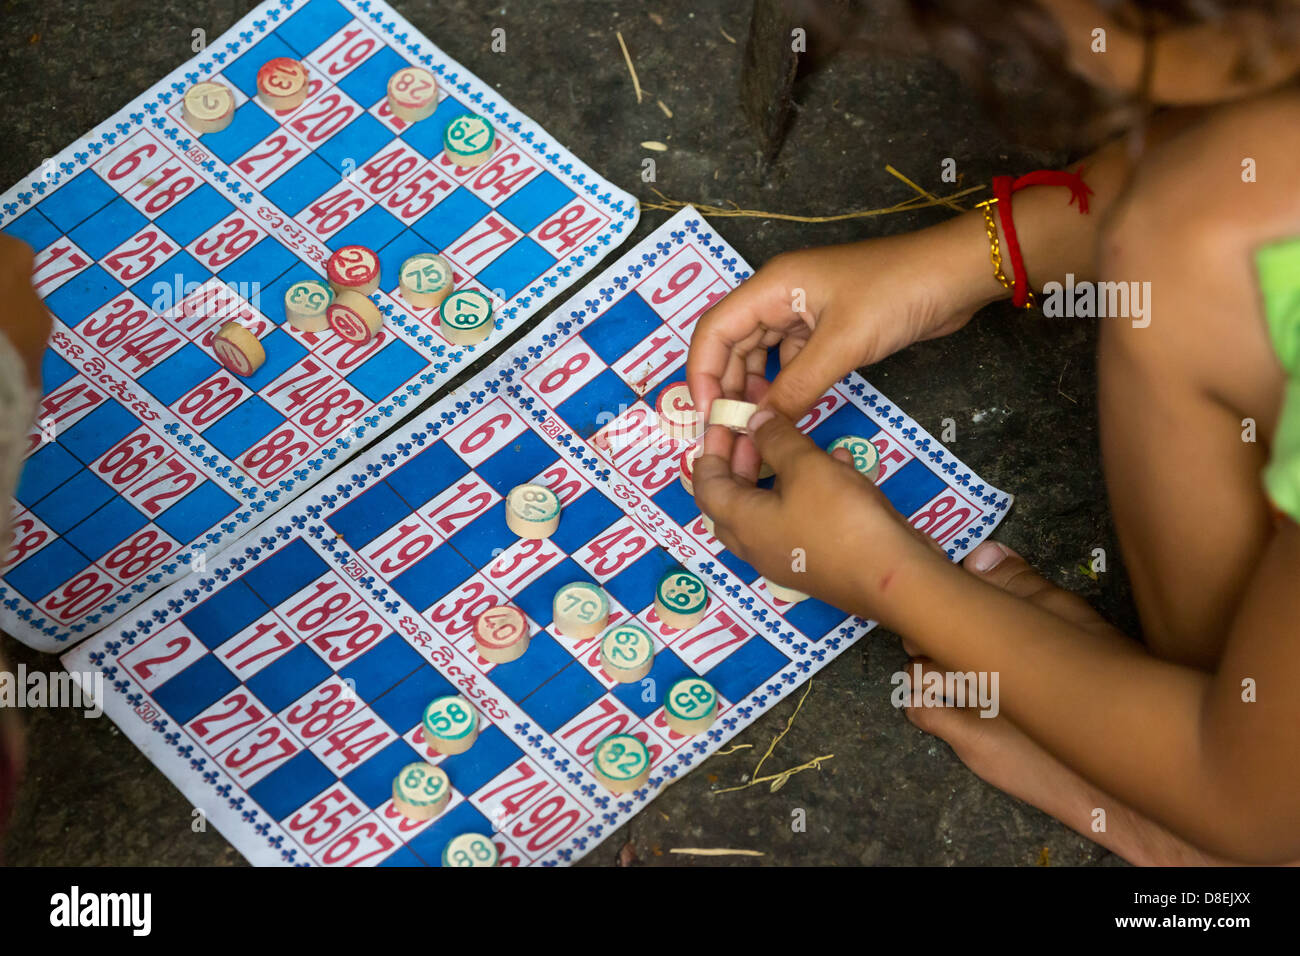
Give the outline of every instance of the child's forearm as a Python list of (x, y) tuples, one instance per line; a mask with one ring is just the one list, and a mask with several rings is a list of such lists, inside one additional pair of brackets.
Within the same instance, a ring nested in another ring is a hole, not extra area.
[[(1281, 533), (1264, 560), (1238, 614), (1223, 665), (1216, 676), (1161, 661), (1121, 637), (1087, 631), (992, 586), (954, 566), (938, 562), (910, 567), (895, 576), (881, 617), (948, 670), (998, 672), (1000, 711), (1074, 770), (1201, 847), (1232, 858), (1272, 862), (1300, 856), (1300, 810), (1292, 799), (1300, 780), (1300, 748), (1295, 741), (1300, 711), (1291, 683), (1300, 678), (1300, 592), (1293, 583), (1300, 564), (1300, 531), (1292, 527), (1287, 541)], [(1243, 679), (1258, 682), (1258, 703), (1243, 703)]]

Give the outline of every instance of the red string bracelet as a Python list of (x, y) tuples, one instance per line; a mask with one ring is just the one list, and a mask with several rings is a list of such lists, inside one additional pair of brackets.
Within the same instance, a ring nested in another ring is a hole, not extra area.
[(1015, 179), (1005, 175), (994, 177), (992, 186), (1013, 271), (1013, 305), (1024, 308), (1034, 304), (1034, 297), (1029, 285), (1021, 249), (1013, 222), (1011, 197), (1014, 192), (1032, 186), (1067, 186), (1071, 192), (1068, 205), (1073, 205), (1077, 198), (1080, 214), (1089, 214), (1088, 197), (1094, 192), (1082, 179), (1083, 170), (1073, 173), (1065, 171), (1043, 170), (1035, 171)]

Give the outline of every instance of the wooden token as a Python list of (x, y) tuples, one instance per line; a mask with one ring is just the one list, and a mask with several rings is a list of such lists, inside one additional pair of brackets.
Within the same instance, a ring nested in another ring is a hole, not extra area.
[(449, 342), (462, 345), (473, 345), (483, 341), (494, 327), (491, 300), (481, 291), (470, 289), (462, 289), (453, 292), (442, 301), (439, 308), (440, 332)]
[(702, 454), (702, 446), (696, 445), (687, 449), (681, 454), (679, 465), (679, 478), (684, 489), (693, 496), (693, 475), (695, 463)]
[(607, 626), (610, 611), (608, 599), (601, 587), (585, 582), (574, 582), (563, 586), (557, 591), (553, 601), (553, 630), (564, 637), (579, 640), (593, 638)]
[(420, 309), (437, 307), (454, 289), (453, 267), (442, 256), (431, 253), (421, 253), (404, 260), (400, 270), (400, 288), (403, 299), (414, 307)]
[(710, 536), (716, 537), (714, 522), (708, 515), (701, 513), (701, 522)]
[(607, 631), (601, 640), (601, 665), (606, 674), (617, 682), (628, 683), (639, 681), (649, 673), (653, 666), (655, 653), (653, 636), (644, 628), (632, 622), (616, 626)]
[(215, 133), (228, 127), (234, 118), (235, 108), (235, 100), (231, 89), (220, 83), (205, 81), (193, 85), (186, 92), (183, 99), (182, 111), (185, 122), (198, 133)]
[(214, 337), (212, 348), (217, 359), (230, 371), (241, 376), (251, 375), (264, 363), (266, 356), (264, 348), (256, 336), (244, 326), (232, 321), (224, 324)]
[(784, 586), (771, 581), (765, 578), (764, 582), (770, 594), (775, 598), (780, 601), (791, 604), (796, 604), (807, 599), (809, 595), (795, 589)]
[(451, 796), (451, 786), (447, 774), (441, 769), (424, 762), (415, 762), (403, 767), (393, 782), (393, 805), (396, 810), (411, 820), (422, 821), (429, 820), (439, 815), (445, 808)]
[(712, 685), (700, 678), (692, 676), (677, 682), (670, 689), (664, 705), (666, 721), (671, 729), (681, 735), (688, 736), (705, 732), (713, 723), (717, 714), (718, 697)]
[(650, 770), (650, 755), (647, 746), (639, 739), (627, 734), (616, 734), (605, 738), (597, 745), (593, 757), (593, 775), (613, 793), (628, 793), (638, 789), (646, 784)]
[(285, 293), (285, 309), (286, 319), (292, 327), (302, 332), (318, 333), (325, 331), (328, 327), (327, 311), (334, 299), (334, 292), (327, 283), (318, 279), (307, 279), (293, 283)]
[(420, 67), (409, 66), (395, 72), (390, 78), (387, 85), (387, 99), (389, 107), (395, 116), (409, 123), (413, 123), (427, 118), (435, 112), (438, 104), (437, 85), (433, 74)]
[(309, 77), (306, 69), (299, 61), (286, 57), (277, 57), (268, 61), (259, 68), (257, 75), (257, 96), (263, 104), (276, 111), (285, 111), (294, 109), (303, 103), (307, 96), (309, 88)]
[(548, 487), (536, 484), (525, 484), (514, 487), (508, 494), (506, 501), (506, 523), (511, 531), (523, 538), (536, 539), (548, 538), (558, 529), (561, 513), (561, 504), (557, 495)]
[(466, 833), (449, 840), (442, 853), (441, 865), (451, 867), (494, 867), (498, 865), (498, 850), (490, 837), (476, 833)]
[(331, 254), (326, 266), (328, 280), (335, 292), (352, 291), (367, 296), (378, 290), (380, 279), (380, 265), (376, 254), (373, 250), (357, 245), (343, 246)]
[(701, 421), (692, 399), (688, 386), (683, 381), (667, 385), (660, 393), (656, 401), (660, 429), (667, 437), (694, 440), (701, 434)]
[(521, 611), (511, 605), (501, 605), (487, 609), (474, 618), (472, 629), (477, 650), (484, 659), (496, 663), (507, 663), (521, 657), (529, 647), (530, 637), (527, 619)]
[(478, 736), (479, 722), (477, 711), (463, 696), (451, 695), (434, 699), (426, 708), (422, 724), (426, 744), (432, 755), (450, 755), (462, 753), (470, 749)]
[(448, 159), (461, 168), (476, 167), (485, 162), (491, 155), (495, 146), (496, 138), (495, 130), (487, 120), (477, 114), (469, 113), (457, 117), (450, 122), (444, 132), (444, 148)]
[(723, 398), (716, 398), (710, 406), (709, 425), (719, 424), (743, 434), (748, 434), (748, 422), (757, 409), (757, 405), (747, 402)]
[(880, 455), (876, 446), (867, 439), (857, 436), (843, 436), (832, 442), (827, 448), (827, 452), (833, 452), (837, 449), (844, 448), (853, 456), (853, 465), (856, 470), (873, 483), (878, 478), (880, 467)]
[(658, 583), (654, 600), (654, 608), (661, 621), (668, 627), (685, 630), (695, 626), (702, 620), (708, 605), (708, 591), (702, 579), (697, 575), (683, 569), (676, 569), (665, 574)]
[(337, 294), (326, 310), (327, 327), (346, 341), (359, 344), (367, 342), (380, 333), (384, 326), (383, 317), (375, 303), (365, 295), (349, 291), (342, 291)]

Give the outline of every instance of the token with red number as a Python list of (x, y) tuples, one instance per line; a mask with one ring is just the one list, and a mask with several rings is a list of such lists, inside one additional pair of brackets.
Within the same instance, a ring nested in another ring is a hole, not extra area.
[(376, 253), (372, 250), (362, 246), (353, 245), (340, 248), (331, 255), (327, 263), (327, 278), (336, 292), (351, 291), (367, 296), (378, 290), (380, 279), (380, 265)]
[(214, 337), (212, 348), (219, 361), (230, 371), (241, 376), (248, 376), (261, 367), (266, 357), (264, 348), (255, 335), (245, 327), (236, 322), (226, 322)]
[(382, 315), (373, 301), (366, 296), (353, 291), (341, 291), (327, 308), (326, 317), (328, 327), (346, 341), (354, 343), (367, 343), (382, 330), (384, 324)]
[(202, 82), (193, 85), (184, 95), (182, 109), (185, 122), (198, 133), (214, 133), (226, 128), (233, 121), (235, 110), (235, 101), (231, 90), (225, 85), (214, 82)]
[(496, 663), (505, 663), (518, 659), (528, 649), (530, 638), (527, 621), (523, 613), (513, 606), (501, 605), (485, 610), (473, 620), (473, 633), (478, 653), (486, 660)]
[(258, 70), (257, 77), (258, 97), (264, 105), (278, 112), (294, 109), (303, 103), (308, 93), (309, 81), (307, 70), (300, 62), (287, 57), (277, 57), (268, 61)]
[(698, 437), (701, 431), (701, 421), (692, 399), (688, 386), (683, 381), (667, 385), (660, 393), (656, 403), (661, 432), (669, 437), (692, 440)]
[(414, 123), (432, 116), (438, 105), (437, 84), (433, 74), (424, 69), (412, 66), (403, 68), (392, 75), (387, 86), (387, 101), (393, 114), (404, 121)]
[(682, 485), (688, 493), (693, 494), (693, 472), (695, 462), (702, 452), (702, 445), (695, 445), (685, 450), (680, 456), (679, 477)]

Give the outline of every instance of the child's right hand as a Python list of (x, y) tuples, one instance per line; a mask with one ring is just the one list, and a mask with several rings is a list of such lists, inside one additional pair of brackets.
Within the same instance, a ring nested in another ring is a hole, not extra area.
[[(782, 254), (771, 260), (702, 317), (693, 333), (686, 374), (695, 405), (706, 419), (712, 399), (724, 396), (768, 404), (795, 422), (836, 381), (852, 370), (875, 362), (915, 342), (948, 334), (963, 326), (979, 308), (1006, 294), (991, 275), (981, 213), (969, 214), (916, 233)], [(768, 348), (780, 347), (781, 371), (769, 387), (764, 374)]]

